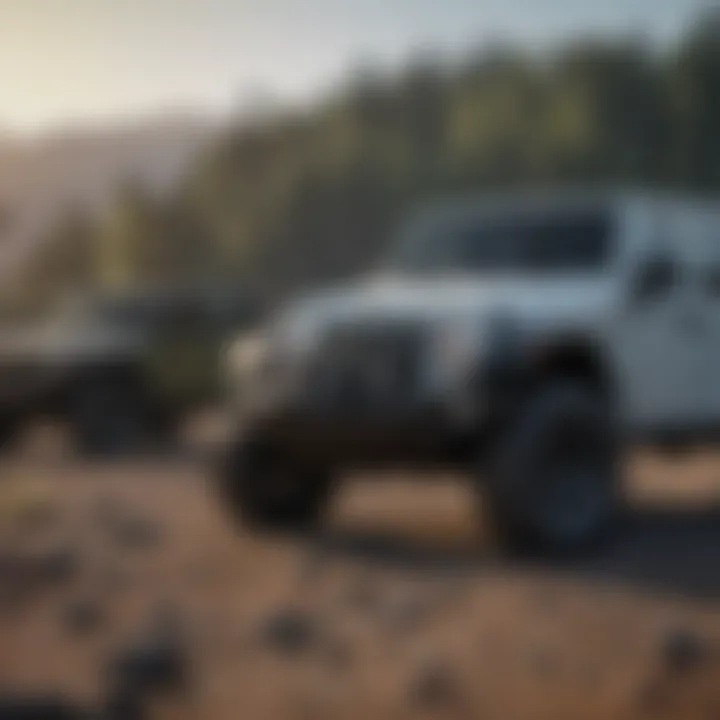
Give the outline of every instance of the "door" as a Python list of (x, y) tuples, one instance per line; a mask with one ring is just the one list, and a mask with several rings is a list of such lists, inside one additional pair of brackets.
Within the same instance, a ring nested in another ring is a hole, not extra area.
[(684, 234), (681, 242), (673, 242), (678, 235), (669, 223), (663, 229), (665, 241), (653, 244), (653, 249), (640, 256), (630, 275), (626, 301), (617, 323), (616, 348), (620, 372), (621, 391), (626, 404), (626, 416), (632, 428), (642, 431), (673, 432), (692, 427), (707, 416), (707, 403), (704, 399), (702, 376), (707, 360), (706, 307), (697, 283), (698, 257), (697, 244)]

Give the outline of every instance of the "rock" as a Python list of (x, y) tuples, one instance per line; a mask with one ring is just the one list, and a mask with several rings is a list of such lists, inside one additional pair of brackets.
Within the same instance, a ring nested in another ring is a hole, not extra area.
[[(692, 687), (696, 679), (694, 673), (701, 671), (717, 657), (715, 650), (708, 642), (690, 630), (683, 628), (677, 628), (666, 631), (659, 648), (659, 667), (639, 690), (638, 704), (649, 717), (653, 717), (661, 713), (666, 708), (678, 689)], [(691, 686), (686, 685), (687, 680), (691, 680)], [(711, 675), (716, 671), (714, 666)], [(699, 677), (704, 677), (702, 672)]]
[(104, 618), (104, 614), (102, 609), (98, 602), (92, 599), (82, 599), (71, 602), (65, 609), (63, 613), (63, 623), (67, 630), (73, 634), (78, 635), (91, 633), (98, 629), (102, 623)]
[(21, 610), (31, 590), (30, 574), (27, 562), (17, 554), (9, 551), (0, 553), (0, 608), (3, 612)]
[(284, 610), (266, 619), (261, 627), (260, 636), (262, 642), (271, 648), (285, 655), (297, 656), (304, 653), (318, 644), (321, 635), (316, 618), (309, 614), (295, 610)]
[(3, 606), (14, 606), (19, 601), (24, 601), (30, 598), (40, 590), (49, 586), (64, 585), (76, 577), (80, 566), (80, 554), (73, 548), (59, 546), (37, 553), (4, 552), (0, 557), (0, 601)]
[(0, 719), (5, 720), (79, 720), (91, 717), (87, 713), (66, 699), (58, 696), (44, 695), (21, 696), (0, 694)]
[(145, 698), (135, 688), (129, 687), (120, 687), (114, 689), (104, 703), (99, 715), (99, 720), (143, 720), (146, 716), (145, 707)]
[(71, 580), (77, 575), (80, 565), (80, 555), (78, 551), (69, 547), (57, 547), (51, 549), (40, 555), (34, 561), (36, 574), (39, 579), (52, 584), (58, 584), (67, 582)]
[(189, 676), (189, 663), (187, 647), (177, 613), (170, 607), (162, 607), (152, 618), (150, 629), (138, 639), (130, 642), (114, 654), (109, 663), (108, 674), (108, 685), (109, 691), (100, 716), (104, 720), (142, 720), (145, 716), (146, 703), (159, 693), (185, 691), (187, 687)]
[(156, 546), (160, 541), (162, 535), (160, 527), (156, 522), (144, 518), (125, 516), (127, 517), (118, 518), (114, 524), (114, 535), (117, 542), (121, 547), (132, 549), (145, 549)]
[(185, 640), (174, 613), (169, 611), (163, 618), (155, 617), (151, 628), (142, 636), (119, 650), (111, 660), (109, 669), (110, 675), (110, 686), (124, 698), (137, 697), (144, 698), (159, 691), (178, 691), (187, 688), (189, 664)]
[(455, 673), (447, 663), (435, 661), (417, 671), (410, 684), (410, 701), (413, 706), (425, 709), (441, 711), (457, 704), (461, 695)]
[(155, 638), (149, 637), (140, 642), (127, 647), (120, 652), (115, 660), (115, 673), (121, 679), (120, 686), (129, 687), (144, 693), (159, 690), (171, 690), (183, 687), (186, 681), (186, 659), (179, 647), (165, 638)]
[(662, 654), (663, 663), (666, 669), (672, 672), (687, 672), (696, 669), (708, 661), (712, 653), (705, 641), (692, 632), (684, 629), (676, 629), (669, 632), (663, 641)]
[(17, 553), (7, 550), (0, 552), (0, 585), (5, 586), (12, 586), (20, 580), (21, 576), (27, 574), (27, 566), (26, 559)]

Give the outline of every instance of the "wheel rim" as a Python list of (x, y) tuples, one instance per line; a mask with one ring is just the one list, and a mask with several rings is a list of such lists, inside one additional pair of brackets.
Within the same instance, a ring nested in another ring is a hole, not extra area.
[(563, 540), (571, 540), (589, 535), (600, 526), (607, 514), (609, 498), (608, 491), (608, 456), (604, 444), (596, 431), (585, 423), (570, 420), (559, 427), (552, 442), (548, 445), (540, 461), (540, 471), (533, 495), (534, 500), (542, 510), (539, 514), (543, 532), (547, 535)]

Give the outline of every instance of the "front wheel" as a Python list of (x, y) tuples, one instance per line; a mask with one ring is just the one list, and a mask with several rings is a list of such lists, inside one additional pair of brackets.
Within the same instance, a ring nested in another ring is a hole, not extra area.
[(15, 443), (20, 433), (22, 425), (22, 420), (18, 417), (9, 415), (0, 418), (0, 452), (6, 452), (12, 450)]
[(308, 529), (318, 524), (329, 501), (333, 483), (329, 472), (310, 468), (295, 462), (279, 450), (266, 446), (245, 442), (239, 442), (231, 447), (224, 458), (220, 470), (219, 488), (221, 500), (234, 521), (248, 525), (255, 529), (280, 531), (289, 530)]
[(484, 503), (501, 540), (515, 549), (571, 553), (587, 549), (602, 539), (616, 515), (619, 491), (618, 451), (613, 420), (605, 402), (589, 389), (576, 382), (550, 384), (536, 395), (499, 441), (485, 494)]

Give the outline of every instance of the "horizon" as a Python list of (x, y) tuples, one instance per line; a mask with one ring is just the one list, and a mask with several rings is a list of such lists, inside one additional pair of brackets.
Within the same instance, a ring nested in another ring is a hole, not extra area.
[(704, 0), (630, 0), (593, 7), (567, 0), (520, 0), (510, 8), (500, 0), (447, 0), (441, 7), (426, 0), (319, 0), (268, 0), (252, 2), (225, 0), (131, 0), (121, 4), (101, 0), (33, 0), (0, 0), (0, 137), (38, 137), (107, 126), (123, 126), (176, 116), (221, 122), (251, 111), (258, 99), (268, 98), (283, 105), (311, 103), (347, 78), (353, 69), (367, 64), (388, 73), (405, 64), (419, 52), (428, 51), (450, 59), (501, 41), (536, 48), (582, 36), (639, 35), (653, 42), (672, 42), (709, 4)]

